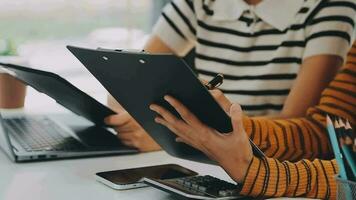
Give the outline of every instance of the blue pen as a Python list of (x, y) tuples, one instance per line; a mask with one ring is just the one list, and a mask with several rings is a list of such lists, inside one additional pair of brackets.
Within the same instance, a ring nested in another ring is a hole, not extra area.
[(343, 161), (343, 157), (341, 152), (340, 149), (333, 124), (329, 116), (327, 114), (327, 128), (329, 136), (333, 150), (335, 157), (336, 160), (338, 164), (339, 170), (339, 174), (342, 179), (347, 180), (349, 179), (347, 177), (345, 165)]

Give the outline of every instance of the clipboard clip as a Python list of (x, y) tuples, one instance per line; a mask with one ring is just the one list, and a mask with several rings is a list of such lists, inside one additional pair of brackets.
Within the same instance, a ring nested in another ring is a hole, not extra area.
[(148, 54), (148, 52), (142, 49), (143, 50), (135, 49), (110, 49), (98, 47), (97, 50), (107, 51), (111, 52), (113, 51), (120, 52), (135, 53), (143, 53)]

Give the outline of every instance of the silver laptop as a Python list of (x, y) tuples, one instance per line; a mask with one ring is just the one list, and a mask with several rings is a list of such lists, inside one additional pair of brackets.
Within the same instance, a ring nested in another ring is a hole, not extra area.
[(16, 65), (0, 63), (0, 66), (9, 74), (29, 85), (41, 92), (46, 94), (74, 113), (51, 115), (29, 115), (19, 112), (6, 112), (2, 111), (0, 115), (0, 147), (13, 161), (19, 162), (67, 158), (97, 156), (104, 156), (118, 154), (126, 154), (137, 153), (137, 150), (123, 145), (117, 138), (114, 131), (109, 127), (105, 126), (103, 118), (116, 113), (80, 90), (58, 75), (48, 72), (28, 68)]

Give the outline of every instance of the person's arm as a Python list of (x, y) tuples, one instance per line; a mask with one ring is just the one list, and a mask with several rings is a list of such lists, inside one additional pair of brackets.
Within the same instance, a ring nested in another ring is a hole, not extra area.
[(20, 81), (8, 74), (0, 72), (0, 110), (1, 108), (8, 109), (13, 109), (22, 108), (24, 107), (26, 92), (26, 85)]
[[(335, 199), (336, 195), (336, 183), (335, 179), (339, 170), (335, 159), (331, 160), (332, 161), (316, 159), (312, 161), (304, 159), (294, 163), (287, 161), (281, 162), (277, 159), (271, 158), (266, 158), (262, 159), (254, 157), (252, 162), (251, 162), (245, 178), (241, 194), (255, 197), (262, 196), (266, 197), (289, 196), (293, 197), (300, 196), (319, 199)], [(344, 137), (344, 140), (340, 140), (340, 143), (350, 145), (351, 148), (356, 145), (355, 141), (350, 141), (346, 142)], [(263, 181), (255, 177), (264, 177)], [(356, 149), (353, 150), (356, 154)], [(355, 79), (353, 82), (356, 83)]]
[[(349, 94), (356, 93), (356, 89), (355, 85), (356, 81), (356, 70), (355, 66), (356, 62), (356, 44), (349, 52), (346, 62), (347, 63), (340, 72), (322, 93), (319, 103), (315, 106), (309, 108), (304, 118), (293, 118), (286, 120), (273, 120), (261, 117), (255, 117), (251, 118), (247, 117), (244, 118), (244, 126), (248, 135), (268, 156), (282, 160), (296, 161), (301, 159), (328, 158), (332, 155), (327, 135), (325, 132), (325, 117), (326, 113), (348, 119), (350, 120), (352, 124), (356, 124), (356, 119), (355, 115), (356, 111), (355, 105), (356, 97)], [(228, 113), (231, 103), (218, 89), (210, 92), (220, 106)]]
[(305, 42), (304, 51), (301, 64), (301, 68), (288, 96), (280, 114), (271, 118), (282, 118), (301, 117), (305, 115), (308, 108), (315, 105), (318, 102), (321, 92), (333, 78), (339, 68), (345, 60), (346, 55), (355, 38), (355, 20), (356, 16), (355, 1), (351, 0), (345, 0), (346, 3), (337, 5), (337, 0), (321, 1), (306, 19), (304, 28)]
[(316, 56), (310, 57), (303, 61), (301, 68), (288, 96), (285, 102), (282, 110), (279, 115), (271, 116), (271, 118), (279, 119), (305, 116), (307, 109), (317, 104), (320, 98), (321, 93), (328, 84), (333, 78), (339, 69), (342, 64), (343, 60), (342, 58), (337, 56), (323, 55)]
[[(355, 85), (356, 81), (356, 75), (355, 63), (351, 62), (356, 59), (356, 45), (350, 52), (347, 61), (348, 63), (323, 92), (318, 105), (313, 107), (309, 108), (306, 117), (302, 118), (294, 118), (282, 120), (273, 120), (261, 117), (255, 118), (244, 117), (244, 126), (248, 135), (265, 153), (268, 156), (282, 160), (296, 161), (301, 159), (328, 158), (332, 156), (327, 134), (325, 132), (325, 117), (326, 113), (348, 119), (350, 120), (352, 124), (356, 124), (356, 120), (355, 116), (356, 110), (355, 106), (356, 98), (350, 94), (356, 93), (356, 89)], [(221, 92), (222, 91), (212, 91), (213, 96), (226, 112), (230, 109), (231, 103)]]
[[(315, 106), (308, 109), (306, 117), (297, 119), (281, 120), (274, 120), (250, 118), (245, 118), (245, 126), (247, 133), (255, 143), (263, 149), (268, 156), (282, 160), (288, 159), (294, 161), (303, 158), (313, 159), (314, 158), (329, 158), (331, 155), (331, 148), (328, 141), (328, 137), (325, 131), (326, 114), (338, 116), (350, 120), (352, 124), (356, 124), (356, 116), (355, 118), (356, 109), (355, 104), (356, 100), (355, 96), (349, 95), (356, 93), (356, 89), (355, 85), (356, 81), (356, 71), (355, 64), (351, 61), (356, 60), (356, 45), (354, 45), (347, 57), (346, 64), (340, 72), (322, 93), (319, 103)], [(261, 129), (262, 126), (267, 128)]]
[(296, 163), (292, 163), (287, 161), (281, 162), (278, 159), (268, 158), (261, 159), (254, 157), (250, 164), (243, 183), (243, 187), (240, 193), (242, 195), (256, 197), (302, 197), (320, 199), (336, 199), (336, 184), (335, 177), (338, 171), (338, 168), (335, 160), (330, 161), (328, 160), (321, 160), (317, 159), (312, 161), (304, 159)]
[(150, 53), (170, 53), (174, 54), (175, 52), (162, 41), (158, 36), (154, 35), (152, 35), (148, 40), (145, 45), (144, 50)]
[(325, 91), (318, 106), (310, 108), (307, 117), (288, 120), (277, 120), (243, 117), (241, 108), (230, 103), (222, 94), (218, 91), (215, 92), (215, 99), (231, 117), (233, 126), (233, 133), (223, 134), (203, 124), (182, 104), (178, 100), (166, 96), (165, 100), (173, 106), (183, 119), (178, 119), (165, 109), (157, 105), (151, 105), (151, 109), (159, 114), (155, 121), (167, 127), (178, 136), (177, 141), (185, 143), (203, 152), (212, 159), (216, 160), (235, 181), (243, 184), (241, 194), (257, 197), (271, 197), (286, 196), (293, 197), (298, 196), (314, 198), (335, 198), (336, 190), (335, 176), (338, 170), (334, 160), (330, 161), (314, 160), (315, 161), (302, 160), (296, 163), (286, 161), (281, 163), (278, 159), (253, 157), (247, 136), (252, 137), (267, 154), (284, 159), (299, 160), (303, 157), (332, 156), (325, 128), (325, 114), (334, 115), (349, 119), (353, 127), (356, 123), (355, 108), (356, 97), (349, 94), (356, 93), (356, 78), (355, 57), (356, 45), (350, 52), (347, 64)]
[[(183, 142), (201, 151), (212, 159), (218, 162), (221, 167), (229, 174), (231, 178), (237, 182), (242, 184), (242, 189), (240, 194), (248, 196), (259, 197), (279, 197), (283, 196), (292, 197), (301, 197), (320, 198), (324, 199), (335, 198), (336, 190), (336, 185), (334, 177), (337, 173), (337, 168), (334, 161), (328, 161), (314, 160), (313, 162), (305, 160), (296, 163), (284, 162), (282, 163), (276, 159), (272, 159), (267, 157), (259, 158), (253, 156), (252, 149), (243, 125), (243, 119), (241, 107), (239, 105), (233, 104), (230, 109), (231, 122), (234, 130), (230, 133), (220, 133), (204, 124), (179, 101), (170, 96), (165, 96), (165, 100), (180, 114), (181, 118), (180, 120), (164, 108), (157, 105), (152, 105), (149, 107), (160, 115), (154, 119), (156, 122), (168, 128), (177, 135), (176, 142)], [(260, 127), (265, 130), (266, 128)]]

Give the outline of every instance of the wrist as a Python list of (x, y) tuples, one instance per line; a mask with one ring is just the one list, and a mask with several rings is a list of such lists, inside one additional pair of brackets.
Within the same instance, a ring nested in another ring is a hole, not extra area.
[(245, 178), (247, 175), (251, 164), (254, 158), (253, 156), (243, 157), (245, 158), (234, 159), (232, 158), (221, 161), (219, 163), (234, 181), (240, 184), (241, 184), (244, 182)]

